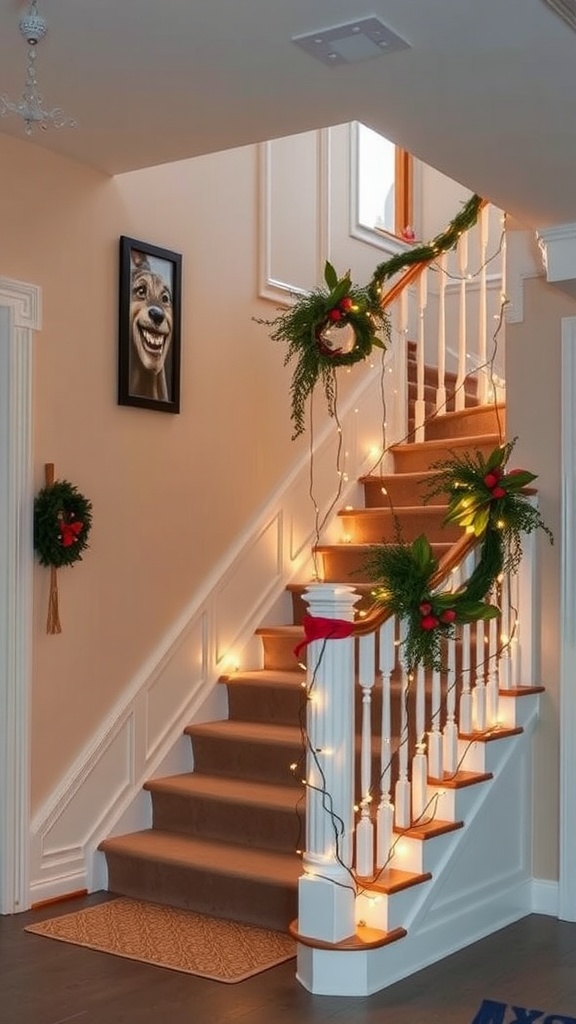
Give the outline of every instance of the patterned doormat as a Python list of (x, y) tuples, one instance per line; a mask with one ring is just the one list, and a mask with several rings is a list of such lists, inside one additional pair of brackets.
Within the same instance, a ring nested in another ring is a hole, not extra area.
[(296, 956), (296, 944), (287, 934), (263, 928), (210, 917), (193, 912), (122, 897), (64, 915), (27, 926), (24, 930), (35, 934), (130, 959), (227, 983), (238, 983)]

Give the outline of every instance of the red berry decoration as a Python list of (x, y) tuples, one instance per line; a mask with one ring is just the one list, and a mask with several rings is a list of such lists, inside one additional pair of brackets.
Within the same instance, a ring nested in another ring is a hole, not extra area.
[(427, 602), (422, 602), (419, 607), (419, 612), (424, 616), (429, 616), (432, 610), (432, 605)]
[(489, 473), (484, 477), (483, 481), (486, 487), (491, 490), (497, 485), (499, 477), (494, 473)]
[(439, 620), (435, 616), (431, 615), (427, 615), (422, 618), (420, 625), (423, 630), (429, 631), (435, 628), (439, 625)]
[(501, 487), (494, 487), (492, 491), (492, 497), (497, 499), (502, 498), (506, 495), (505, 489)]
[(328, 314), (328, 319), (333, 322), (337, 322), (341, 319), (342, 315), (341, 311), (335, 308), (330, 310)]
[(353, 304), (351, 297), (344, 297), (339, 304), (339, 308), (344, 312), (349, 312)]
[(440, 616), (441, 622), (446, 623), (451, 623), (455, 621), (457, 614), (454, 609), (446, 609)]

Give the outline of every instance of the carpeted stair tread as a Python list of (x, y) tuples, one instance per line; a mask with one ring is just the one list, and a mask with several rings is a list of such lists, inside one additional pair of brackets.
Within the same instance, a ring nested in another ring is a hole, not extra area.
[[(274, 689), (293, 688), (300, 689), (305, 678), (305, 674), (297, 665), (296, 660), (294, 670), (286, 670), (251, 669), (235, 671), (233, 675), (222, 677), (221, 681), (230, 687), (247, 683), (261, 684), (263, 688), (270, 687)], [(276, 626), (269, 628), (272, 634), (276, 631), (283, 631), (287, 629), (291, 631), (290, 635), (295, 636), (295, 643), (304, 636), (302, 626)], [(267, 629), (262, 632), (267, 633)]]
[(103, 840), (99, 847), (104, 853), (145, 861), (174, 865), (187, 869), (208, 870), (212, 873), (259, 881), (267, 883), (295, 885), (302, 872), (301, 860), (298, 854), (248, 848), (240, 844), (229, 844), (153, 829), (149, 829)]
[(298, 801), (302, 795), (302, 790), (277, 784), (239, 779), (223, 779), (217, 776), (202, 775), (198, 773), (191, 772), (182, 774), (152, 779), (144, 783), (144, 788), (150, 791), (180, 794), (190, 798), (207, 797), (223, 803), (240, 802), (248, 804), (255, 809), (269, 808), (287, 810), (294, 810)]
[(241, 742), (254, 743), (272, 742), (280, 746), (290, 746), (301, 743), (301, 733), (298, 727), (284, 724), (264, 723), (249, 721), (234, 721), (227, 719), (223, 720), (187, 726), (184, 731), (188, 735), (195, 737), (218, 738), (224, 736)]

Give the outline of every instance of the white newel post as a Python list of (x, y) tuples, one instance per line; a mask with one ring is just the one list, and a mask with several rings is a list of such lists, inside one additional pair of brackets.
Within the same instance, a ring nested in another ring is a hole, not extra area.
[[(355, 888), (349, 869), (352, 863), (352, 843), (354, 823), (354, 641), (351, 636), (340, 639), (314, 640), (308, 644), (307, 663), (308, 710), (307, 725), (309, 747), (307, 754), (306, 845), (303, 861), (304, 872), (299, 881), (299, 907), (298, 930), (301, 935), (332, 943), (339, 942), (355, 933)], [(304, 597), (310, 616), (352, 621), (358, 596), (350, 586), (318, 583), (307, 588)]]

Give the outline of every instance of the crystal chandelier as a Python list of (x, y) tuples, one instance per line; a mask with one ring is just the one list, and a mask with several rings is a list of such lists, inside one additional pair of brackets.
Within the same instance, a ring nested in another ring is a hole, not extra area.
[(76, 122), (68, 117), (61, 108), (44, 109), (42, 96), (39, 92), (36, 74), (36, 56), (38, 43), (45, 37), (47, 30), (47, 22), (37, 11), (37, 0), (31, 0), (27, 12), (20, 18), (19, 29), (28, 46), (25, 86), (21, 99), (15, 102), (4, 95), (0, 96), (0, 116), (17, 115), (24, 121), (26, 134), (31, 135), (34, 125), (44, 130), (49, 127), (76, 127)]

